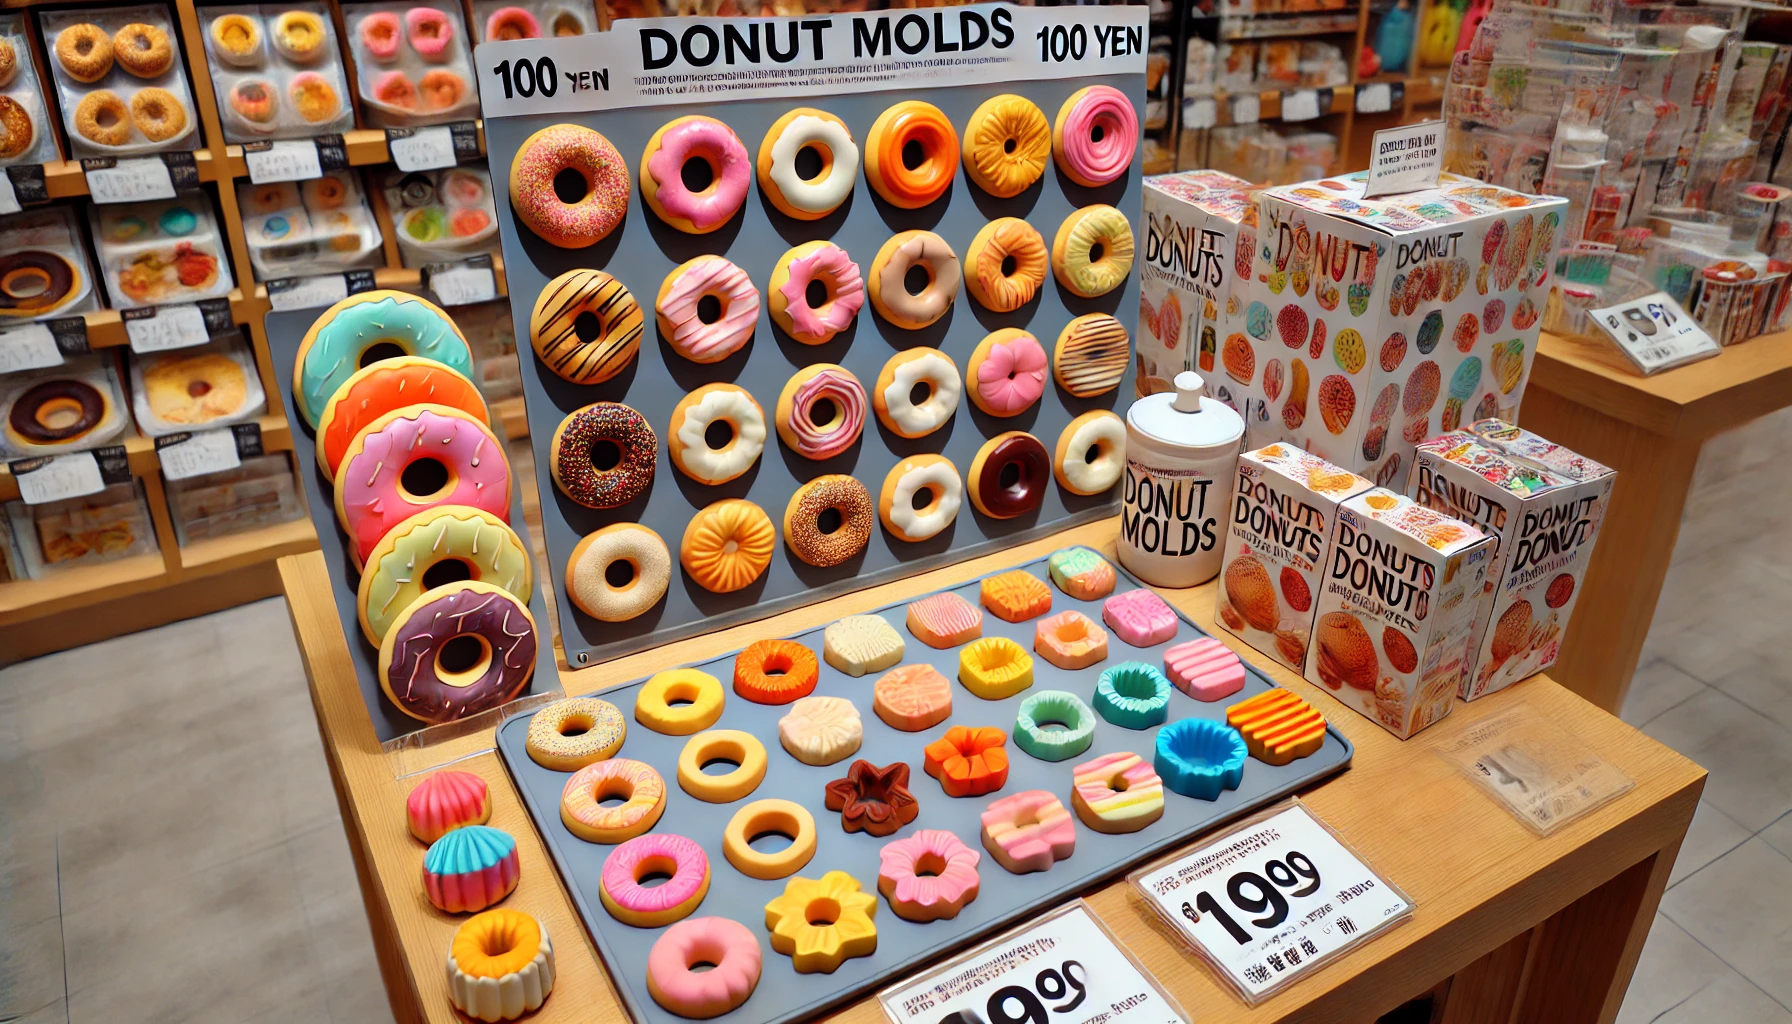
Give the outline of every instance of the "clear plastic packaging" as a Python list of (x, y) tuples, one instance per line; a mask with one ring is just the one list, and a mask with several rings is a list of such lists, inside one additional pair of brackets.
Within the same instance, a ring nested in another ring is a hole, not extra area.
[(474, 29), (478, 42), (528, 38), (575, 36), (589, 33), (596, 30), (595, 11), (589, 3), (581, 4), (564, 0), (473, 0)]
[[(183, 68), (180, 34), (167, 6), (151, 5), (134, 7), (46, 11), (40, 21), (46, 51), (58, 87), (68, 138), (76, 156), (101, 157), (196, 149), (199, 145), (198, 119)], [(144, 75), (131, 72), (116, 56), (122, 36), (140, 71), (155, 71)]]
[(102, 308), (98, 291), (93, 287), (94, 270), (76, 221), (73, 206), (52, 206), (0, 218), (0, 327), (54, 318)]
[(258, 280), (331, 272), (376, 264), (380, 258), (381, 233), (354, 174), (339, 170), (308, 181), (256, 185), (245, 181), (238, 183), (238, 198), (253, 269)]
[(139, 427), (147, 436), (156, 437), (196, 429), (217, 427), (240, 422), (259, 415), (267, 408), (266, 398), (250, 349), (240, 333), (233, 333), (199, 346), (132, 357), (131, 372), (133, 410)]
[(244, 459), (238, 468), (165, 483), (178, 545), (185, 546), (196, 541), (234, 534), (300, 518), (306, 511), (295, 487), (290, 454), (282, 452)]
[(106, 445), (120, 435), (130, 423), (124, 393), (113, 360), (100, 354), (68, 359), (64, 365), (0, 376), (0, 452), (11, 458), (67, 454)]
[(62, 570), (152, 553), (157, 550), (152, 521), (139, 480), (115, 484), (89, 496), (36, 505), (13, 501), (5, 506), (25, 576), (37, 580)]
[(323, 3), (294, 3), (273, 5), (202, 8), (208, 59), (226, 141), (245, 142), (266, 139), (309, 137), (352, 129), (354, 116), (330, 12)]
[(466, 120), (477, 117), (478, 97), (460, 4), (434, 0), (403, 5), (384, 3), (344, 4), (343, 12), (357, 71), (358, 89), (369, 122), (376, 127), (424, 126)]
[(91, 207), (90, 218), (105, 284), (119, 307), (133, 307), (189, 302), (227, 295), (234, 285), (223, 235), (219, 230), (209, 197), (202, 191), (190, 191), (168, 200)]
[(60, 159), (44, 96), (38, 78), (23, 14), (11, 14), (0, 18), (0, 47), (10, 55), (11, 73), (0, 85), (0, 129), (4, 129), (4, 139), (0, 143), (0, 166), (19, 164), (39, 164)]
[(431, 261), (458, 260), (477, 253), (499, 251), (491, 183), (484, 166), (469, 164), (437, 171), (408, 173), (391, 170), (384, 175), (381, 188), (397, 234), (403, 265), (409, 267)]

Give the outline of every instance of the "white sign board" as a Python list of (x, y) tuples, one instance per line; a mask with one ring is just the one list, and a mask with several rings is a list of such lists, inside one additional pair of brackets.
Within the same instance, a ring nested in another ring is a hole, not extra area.
[(98, 461), (92, 452), (81, 452), (51, 458), (42, 466), (20, 473), (18, 464), (14, 462), (13, 467), (22, 500), (29, 505), (41, 504), (98, 493), (106, 487)]
[(155, 307), (153, 315), (142, 318), (125, 319), (124, 324), (132, 351), (139, 354), (194, 346), (206, 343), (210, 338), (203, 312), (195, 303)]
[(48, 326), (42, 323), (32, 323), (0, 332), (0, 374), (29, 369), (62, 365), (64, 358)]
[(159, 157), (118, 159), (113, 167), (88, 170), (84, 174), (91, 199), (98, 204), (121, 203), (173, 198), (176, 193), (169, 166)]
[(1667, 292), (1657, 292), (1608, 307), (1588, 310), (1589, 317), (1644, 376), (1719, 354), (1721, 347)]
[(413, 172), (451, 167), (457, 163), (451, 128), (445, 125), (415, 129), (414, 133), (406, 137), (388, 139), (388, 146), (392, 161), (400, 171)]
[(1443, 163), (1445, 125), (1443, 121), (1428, 121), (1374, 132), (1365, 198), (1369, 198), (1435, 187), (1438, 183)]
[(322, 176), (321, 157), (315, 140), (273, 141), (267, 149), (245, 150), (244, 159), (251, 182), (255, 184), (316, 179)]

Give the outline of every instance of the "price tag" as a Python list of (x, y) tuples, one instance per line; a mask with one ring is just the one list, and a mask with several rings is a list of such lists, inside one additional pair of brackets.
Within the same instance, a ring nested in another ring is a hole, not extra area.
[(181, 480), (196, 476), (238, 468), (241, 464), (236, 433), (229, 427), (214, 430), (177, 434), (157, 439), (156, 448), (164, 477), (169, 480)]
[(347, 279), (341, 273), (314, 277), (281, 279), (268, 282), (267, 287), (269, 301), (273, 309), (282, 311), (332, 305), (350, 295)]
[(59, 456), (15, 461), (9, 466), (17, 481), (22, 499), (26, 504), (41, 504), (98, 493), (107, 485), (94, 451)]
[(1249, 823), (1199, 849), (1146, 867), (1128, 877), (1150, 906), (1189, 943), (1252, 1005), (1303, 973), (1410, 915), (1412, 903), (1359, 859), (1301, 803), (1297, 802)]
[(84, 316), (77, 315), (48, 321), (46, 325), (51, 332), (64, 357), (83, 355), (91, 351), (87, 336), (86, 323)]
[(1083, 900), (1079, 900), (920, 975), (881, 991), (878, 997), (887, 1018), (895, 1024), (1089, 1024), (1186, 1024), (1187, 1017), (1168, 995), (1118, 943)]
[(176, 193), (170, 168), (160, 157), (83, 159), (82, 163), (90, 196), (97, 205), (172, 198)]
[(452, 307), (487, 301), (497, 298), (495, 274), (488, 257), (459, 264), (429, 264), (424, 269), (424, 285), (435, 293), (441, 305)]
[(1436, 187), (1442, 170), (1444, 121), (1436, 120), (1378, 131), (1373, 134), (1367, 181), (1364, 194), (1367, 198)]
[(315, 179), (322, 176), (323, 170), (318, 144), (312, 140), (290, 140), (244, 144), (244, 158), (251, 182), (257, 184)]
[(1246, 93), (1232, 96), (1230, 100), (1230, 114), (1232, 123), (1239, 124), (1256, 123), (1260, 118), (1260, 96), (1255, 93)]
[(453, 133), (446, 125), (415, 129), (388, 129), (388, 146), (392, 161), (400, 171), (411, 172), (451, 167), (457, 162)]
[(1300, 90), (1283, 94), (1282, 102), (1282, 120), (1287, 121), (1301, 121), (1314, 119), (1321, 115), (1319, 91), (1315, 90)]
[(38, 164), (11, 165), (5, 168), (7, 183), (17, 203), (23, 205), (32, 205), (48, 202), (47, 185), (43, 166)]
[(1392, 89), (1389, 83), (1373, 83), (1358, 86), (1355, 93), (1355, 110), (1359, 113), (1382, 113), (1392, 109)]
[(42, 323), (32, 323), (8, 330), (0, 334), (0, 374), (22, 370), (61, 365), (65, 359), (49, 326)]
[(1202, 97), (1184, 101), (1184, 126), (1191, 129), (1200, 129), (1211, 128), (1217, 124), (1217, 103), (1212, 97)]
[(197, 304), (176, 305), (126, 310), (121, 314), (132, 351), (139, 354), (189, 347), (203, 344), (211, 339), (204, 313)]
[(1641, 374), (1647, 375), (1719, 354), (1721, 347), (1667, 292), (1657, 292), (1613, 306), (1589, 310), (1588, 316), (1631, 362)]
[(22, 208), (9, 174), (0, 174), (0, 215), (11, 214), (20, 212)]

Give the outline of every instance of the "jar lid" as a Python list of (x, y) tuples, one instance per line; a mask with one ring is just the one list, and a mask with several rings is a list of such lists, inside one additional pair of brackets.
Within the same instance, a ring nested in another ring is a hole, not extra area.
[(1150, 395), (1136, 400), (1130, 408), (1127, 417), (1129, 424), (1148, 437), (1167, 445), (1192, 448), (1209, 448), (1233, 445), (1243, 436), (1244, 422), (1236, 412), (1222, 402), (1206, 396), (1204, 382), (1200, 374), (1185, 370), (1174, 377), (1175, 391)]

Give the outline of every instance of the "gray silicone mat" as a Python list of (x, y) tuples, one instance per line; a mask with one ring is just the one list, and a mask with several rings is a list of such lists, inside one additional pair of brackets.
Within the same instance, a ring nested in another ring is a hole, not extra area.
[[(960, 166), (950, 193), (922, 210), (905, 211), (886, 204), (867, 184), (861, 169), (852, 197), (837, 212), (817, 222), (794, 221), (776, 210), (753, 183), (742, 212), (711, 235), (686, 235), (666, 225), (645, 205), (637, 181), (625, 221), (612, 235), (588, 249), (557, 249), (516, 224), (508, 202), (499, 202), (499, 226), (542, 499), (545, 539), (556, 587), (561, 587), (570, 551), (582, 536), (614, 522), (641, 522), (657, 530), (675, 556), (685, 527), (696, 511), (723, 498), (750, 498), (778, 524), (796, 487), (820, 475), (842, 472), (857, 477), (876, 498), (889, 469), (910, 454), (939, 453), (951, 459), (963, 477), (985, 440), (1009, 429), (1029, 430), (1052, 452), (1061, 430), (1077, 415), (1097, 408), (1123, 412), (1133, 396), (1133, 367), (1113, 392), (1079, 400), (1052, 383), (1035, 407), (1012, 419), (989, 417), (965, 397), (954, 420), (929, 436), (908, 441), (888, 431), (869, 409), (863, 437), (851, 450), (827, 461), (810, 461), (783, 446), (769, 423), (767, 448), (747, 474), (719, 487), (697, 483), (672, 466), (666, 444), (673, 407), (685, 394), (707, 383), (734, 382), (754, 395), (770, 420), (786, 380), (804, 366), (825, 361), (844, 365), (870, 393), (883, 364), (898, 351), (925, 345), (946, 351), (963, 375), (976, 344), (996, 328), (1021, 327), (1035, 334), (1050, 357), (1059, 332), (1076, 314), (1110, 312), (1137, 336), (1138, 272), (1106, 296), (1085, 300), (1063, 289), (1050, 274), (1035, 301), (1009, 315), (990, 312), (963, 289), (946, 316), (923, 331), (892, 327), (867, 302), (852, 327), (820, 347), (797, 343), (772, 324), (764, 294), (775, 263), (788, 248), (805, 241), (827, 238), (848, 251), (868, 278), (878, 248), (899, 230), (937, 231), (963, 260), (977, 231), (989, 220), (1009, 215), (1027, 218), (1049, 244), (1064, 219), (1081, 206), (1105, 202), (1124, 211), (1141, 239), (1142, 156), (1124, 178), (1095, 190), (1078, 186), (1050, 165), (1041, 181), (1015, 199), (996, 199), (971, 183)], [(984, 517), (966, 500), (953, 527), (923, 543), (898, 541), (878, 524), (864, 554), (829, 570), (808, 566), (779, 545), (768, 570), (753, 585), (731, 594), (711, 594), (675, 568), (667, 598), (638, 618), (622, 623), (599, 623), (565, 599), (558, 601), (562, 644), (575, 668), (868, 586), (1114, 514), (1117, 494), (1078, 497), (1052, 484), (1038, 512), (1006, 521)], [(1132, 97), (1143, 123), (1142, 74), (771, 101), (759, 100), (629, 109), (586, 114), (487, 119), (487, 143), (495, 182), (505, 181), (516, 149), (535, 130), (568, 120), (599, 130), (615, 144), (637, 179), (641, 155), (652, 133), (676, 117), (699, 113), (726, 121), (753, 155), (772, 121), (796, 106), (815, 105), (845, 120), (862, 150), (877, 114), (901, 99), (925, 100), (939, 106), (960, 133), (981, 101), (1009, 91), (1027, 95), (1052, 119), (1068, 95), (1089, 84), (1111, 84)], [(570, 385), (543, 365), (526, 344), (533, 305), (546, 282), (572, 268), (598, 268), (620, 278), (643, 308), (648, 325), (638, 358), (616, 378), (595, 386)], [(548, 471), (554, 432), (566, 415), (594, 401), (621, 401), (640, 411), (659, 436), (660, 455), (651, 488), (633, 502), (611, 510), (590, 510), (560, 495)], [(744, 269), (761, 292), (761, 318), (752, 342), (723, 362), (702, 366), (680, 357), (660, 339), (652, 307), (666, 274), (684, 261), (705, 254), (722, 254)]]
[[(267, 313), (265, 323), (269, 348), (292, 436), (294, 457), (298, 460), (304, 496), (328, 568), (335, 602), (356, 674), (376, 734), (382, 743), (432, 727), (401, 712), (384, 694), (379, 681), (377, 664), (378, 648), (365, 641), (356, 612), (359, 577), (348, 556), (347, 541), (335, 519), (333, 486), (317, 471), (314, 434), (296, 407), (292, 387), (294, 360), (306, 332), (322, 309)], [(538, 651), (535, 673), (520, 697), (559, 690), (559, 679), (546, 607), (538, 579), (530, 597), (529, 608), (538, 628)], [(510, 524), (528, 547), (530, 533), (523, 514), (520, 490), (531, 482), (516, 476), (513, 467)]]
[[(1346, 767), (1354, 752), (1349, 740), (1331, 726), (1319, 752), (1281, 767), (1248, 760), (1240, 788), (1210, 803), (1166, 791), (1164, 816), (1138, 833), (1100, 834), (1077, 821), (1076, 852), (1044, 873), (1008, 874), (979, 843), (980, 813), (996, 798), (1029, 789), (1049, 789), (1069, 808), (1073, 767), (1105, 753), (1130, 750), (1149, 760), (1159, 726), (1133, 732), (1097, 718), (1094, 743), (1084, 755), (1050, 764), (1020, 751), (1012, 739), (1017, 708), (1028, 695), (1049, 689), (1069, 690), (1090, 703), (1101, 669), (1130, 659), (1162, 666), (1164, 649), (1206, 634), (1180, 616), (1178, 636), (1153, 648), (1132, 648), (1110, 632), (1109, 658), (1082, 671), (1063, 671), (1035, 655), (1033, 687), (1003, 701), (984, 701), (953, 682), (953, 713), (945, 722), (914, 734), (892, 729), (872, 712), (872, 687), (882, 672), (853, 678), (822, 662), (815, 694), (847, 697), (859, 707), (865, 734), (859, 752), (829, 767), (799, 763), (778, 744), (777, 723), (789, 708), (757, 705), (732, 694), (733, 654), (695, 665), (724, 683), (727, 703), (715, 728), (750, 731), (766, 745), (770, 765), (759, 788), (732, 804), (707, 804), (685, 793), (676, 780), (676, 762), (689, 737), (660, 735), (632, 720), (639, 681), (603, 693), (630, 721), (619, 756), (646, 762), (667, 780), (667, 806), (654, 832), (682, 834), (702, 844), (710, 860), (711, 888), (693, 916), (726, 916), (747, 925), (761, 939), (764, 968), (758, 987), (745, 1004), (718, 1020), (750, 1024), (801, 1020), (888, 983), (949, 952), (977, 941), (1230, 820), (1240, 817)], [(781, 894), (788, 880), (760, 881), (738, 872), (722, 854), (721, 835), (731, 815), (747, 802), (768, 797), (791, 799), (810, 809), (819, 829), (816, 854), (796, 875), (813, 879), (836, 868), (850, 873), (865, 891), (876, 893), (880, 848), (919, 829), (947, 829), (981, 853), (979, 895), (956, 918), (918, 925), (897, 917), (880, 897), (877, 952), (845, 961), (834, 974), (798, 974), (790, 957), (771, 951), (763, 906)], [(683, 1020), (655, 1004), (646, 990), (646, 958), (661, 929), (642, 929), (617, 922), (600, 904), (601, 869), (611, 848), (576, 838), (559, 819), (559, 799), (569, 775), (534, 763), (524, 748), (530, 713), (509, 718), (497, 729), (497, 746), (633, 1017), (644, 1024), (671, 1024)], [(887, 838), (843, 832), (839, 813), (825, 810), (824, 787), (860, 757), (877, 765), (907, 761), (920, 810), (917, 820)], [(938, 782), (923, 772), (923, 748), (955, 725), (1000, 727), (1009, 733), (1010, 776), (998, 793), (958, 799), (945, 796)], [(1224, 720), (1225, 707), (1273, 687), (1267, 678), (1246, 663), (1247, 681), (1239, 694), (1208, 704), (1174, 691), (1169, 717)], [(907, 634), (904, 602), (877, 610), (907, 641), (903, 664), (927, 662), (956, 681), (959, 649), (934, 650)], [(985, 611), (983, 636), (1009, 636), (1031, 651), (1036, 620), (1010, 624)], [(1052, 613), (1074, 608), (1100, 622), (1102, 601), (1075, 601), (1053, 586)], [(821, 655), (823, 629), (792, 637)], [(979, 582), (950, 588), (978, 605)], [(1044, 558), (1020, 567), (1049, 582)], [(1120, 571), (1116, 594), (1140, 586)]]

